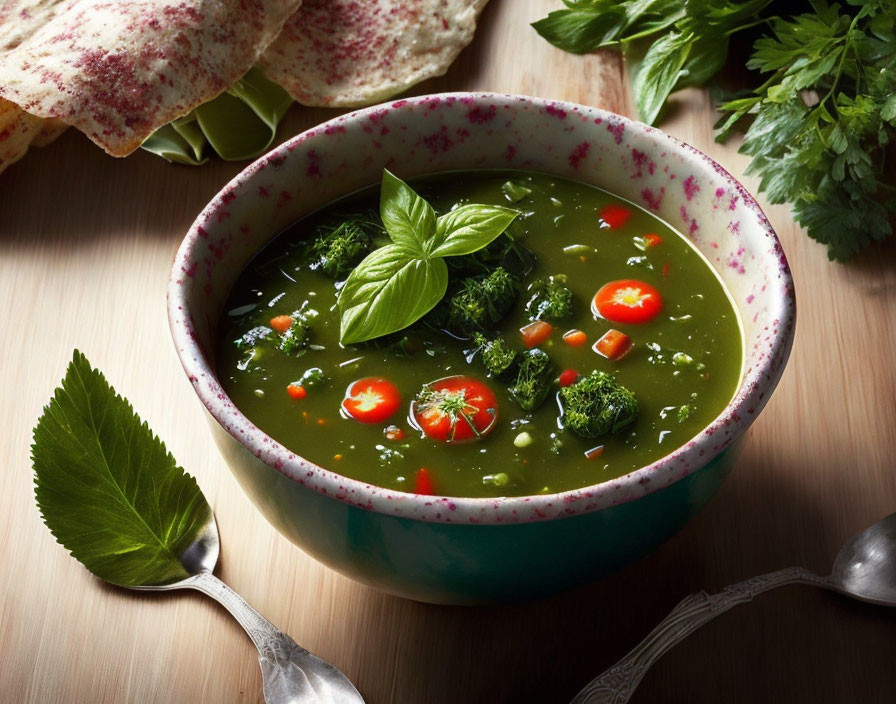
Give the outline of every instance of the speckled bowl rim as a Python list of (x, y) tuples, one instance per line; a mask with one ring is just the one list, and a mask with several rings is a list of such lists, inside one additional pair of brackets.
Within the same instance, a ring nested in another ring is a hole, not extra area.
[[(762, 209), (741, 183), (705, 153), (648, 125), (594, 107), (521, 95), (478, 92), (418, 96), (346, 113), (302, 133), (261, 157), (233, 178), (208, 204), (194, 222), (176, 254), (168, 287), (168, 312), (171, 331), (179, 357), (197, 395), (213, 418), (237, 441), (266, 465), (310, 490), (363, 509), (387, 515), (438, 523), (497, 524), (543, 521), (594, 512), (631, 501), (663, 489), (700, 470), (746, 431), (767, 401), (782, 372), (793, 341), (795, 306), (792, 277), (780, 243)], [(288, 158), (293, 147), (326, 132), (330, 127), (342, 129), (388, 106), (394, 109), (424, 105), (433, 98), (514, 103), (581, 113), (594, 118), (624, 124), (626, 129), (643, 132), (691, 162), (705, 169), (707, 165), (736, 192), (753, 215), (768, 245), (761, 259), (765, 265), (775, 267), (778, 280), (777, 297), (770, 294), (769, 315), (778, 325), (760, 362), (747, 368), (732, 400), (714, 421), (689, 442), (656, 461), (620, 477), (579, 489), (551, 494), (493, 498), (474, 498), (427, 496), (387, 489), (340, 475), (308, 461), (276, 442), (239, 412), (220, 387), (214, 369), (192, 331), (189, 321), (190, 301), (177, 281), (201, 235), (201, 225), (232, 199), (235, 192), (269, 163)]]

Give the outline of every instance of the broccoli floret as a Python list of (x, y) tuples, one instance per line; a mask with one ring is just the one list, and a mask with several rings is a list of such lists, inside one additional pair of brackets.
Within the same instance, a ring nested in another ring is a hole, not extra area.
[(273, 332), (271, 328), (264, 326), (258, 326), (251, 329), (239, 338), (234, 341), (234, 345), (240, 350), (246, 350), (256, 347), (260, 341), (268, 339)]
[(473, 340), (480, 352), (480, 358), (488, 374), (496, 378), (505, 379), (511, 378), (517, 366), (518, 351), (511, 348), (501, 337), (489, 339), (480, 333), (474, 333)]
[(562, 410), (561, 420), (566, 428), (583, 438), (592, 439), (611, 433), (618, 433), (634, 423), (638, 414), (638, 403), (633, 393), (624, 387), (610, 374), (599, 371), (592, 371), (590, 375), (582, 377), (574, 384), (561, 388), (559, 394)]
[(537, 347), (519, 355), (519, 366), (513, 383), (509, 390), (513, 398), (524, 411), (533, 411), (542, 404), (552, 387), (556, 369), (548, 354)]
[(371, 250), (374, 239), (382, 234), (384, 228), (370, 215), (357, 215), (344, 220), (335, 226), (322, 226), (317, 228), (309, 251), (310, 267), (313, 270), (319, 269), (328, 276), (335, 279), (345, 279), (352, 270)]
[(457, 291), (446, 300), (444, 328), (458, 337), (469, 338), (476, 332), (482, 332), (493, 327), (507, 315), (517, 298), (517, 288), (513, 277), (504, 269), (499, 267), (486, 277), (471, 277), (462, 280)]
[(566, 284), (568, 278), (564, 275), (555, 275), (536, 280), (528, 288), (527, 293), (529, 297), (525, 307), (531, 319), (548, 320), (560, 320), (570, 317), (573, 312), (573, 294)]
[(305, 388), (311, 388), (324, 385), (329, 381), (329, 378), (321, 368), (317, 367), (311, 367), (302, 374), (300, 381), (301, 385)]
[(278, 347), (284, 353), (291, 356), (299, 356), (305, 353), (310, 339), (311, 324), (319, 315), (318, 311), (309, 307), (307, 300), (299, 310), (291, 314), (293, 322), (289, 329), (280, 335)]

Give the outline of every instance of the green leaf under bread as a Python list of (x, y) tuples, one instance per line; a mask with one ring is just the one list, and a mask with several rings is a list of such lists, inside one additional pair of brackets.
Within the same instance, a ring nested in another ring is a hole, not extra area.
[(133, 410), (128, 401), (117, 394), (98, 370), (92, 368), (85, 356), (76, 350), (64, 379), (38, 421), (33, 433), (32, 460), (35, 476), (35, 495), (42, 518), (57, 540), (96, 576), (118, 585), (133, 586), (171, 583), (189, 576), (179, 558), (198, 535), (212, 513), (195, 480), (178, 466), (172, 455)]
[(200, 165), (213, 155), (230, 161), (248, 160), (265, 152), (274, 141), (278, 124), (294, 101), (282, 87), (266, 78), (259, 68), (253, 67), (245, 76), (226, 92), (196, 108), (193, 112), (158, 129), (144, 141), (141, 147), (170, 161), (191, 165)]

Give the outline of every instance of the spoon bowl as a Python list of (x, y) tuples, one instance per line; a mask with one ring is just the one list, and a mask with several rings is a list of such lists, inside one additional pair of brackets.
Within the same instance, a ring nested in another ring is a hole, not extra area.
[(220, 552), (220, 540), (214, 514), (209, 510), (209, 518), (193, 541), (180, 556), (180, 562), (191, 576), (170, 584), (132, 587), (141, 591), (165, 591), (177, 589), (192, 589), (202, 592), (221, 603), (239, 622), (258, 649), (266, 704), (364, 704), (363, 698), (345, 675), (332, 665), (297, 645), (292, 638), (275, 627), (233, 590), (213, 574)]
[(755, 577), (727, 587), (721, 593), (711, 595), (701, 591), (684, 599), (631, 651), (613, 666), (587, 684), (573, 699), (572, 704), (623, 704), (627, 702), (646, 672), (661, 656), (704, 624), (738, 604), (750, 601), (759, 593), (790, 584), (804, 584), (823, 587), (862, 601), (884, 606), (896, 606), (896, 513), (892, 513), (848, 540), (839, 551), (830, 576), (821, 577), (802, 567), (793, 567)]
[(880, 520), (861, 533), (849, 539), (841, 549), (837, 556), (829, 579), (833, 587), (842, 593), (860, 600), (879, 605), (892, 606), (896, 605), (896, 512)]

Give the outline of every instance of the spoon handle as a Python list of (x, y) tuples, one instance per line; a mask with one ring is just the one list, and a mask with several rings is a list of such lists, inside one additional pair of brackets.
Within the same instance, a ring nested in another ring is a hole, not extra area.
[(727, 587), (720, 593), (711, 595), (703, 591), (693, 594), (683, 600), (632, 650), (613, 666), (587, 684), (572, 700), (571, 704), (623, 704), (628, 701), (646, 672), (662, 655), (710, 620), (738, 604), (750, 601), (758, 594), (774, 588), (790, 584), (806, 584), (824, 587), (828, 585), (827, 580), (801, 567), (793, 567), (752, 578)]
[[(182, 585), (198, 590), (215, 599), (229, 611), (246, 631), (258, 650), (263, 682), (264, 699), (267, 704), (296, 704), (307, 702), (332, 702), (332, 680), (338, 680), (341, 688), (343, 680), (351, 690), (343, 701), (364, 703), (361, 698), (340, 672), (295, 643), (292, 638), (275, 627), (229, 586), (208, 571), (201, 571)], [(350, 698), (353, 693), (358, 699)]]

